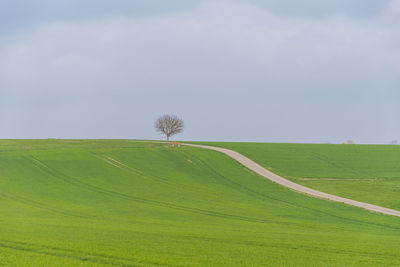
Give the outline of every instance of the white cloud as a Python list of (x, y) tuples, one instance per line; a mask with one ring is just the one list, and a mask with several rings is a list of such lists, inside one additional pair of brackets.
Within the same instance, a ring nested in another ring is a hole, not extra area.
[[(292, 17), (279, 15), (253, 5), (229, 1), (203, 1), (201, 8), (190, 12), (143, 17), (112, 17), (88, 20), (56, 22), (40, 25), (32, 32), (15, 36), (0, 47), (0, 85), (3, 95), (57, 94), (59, 101), (71, 101), (71, 96), (89, 97), (89, 93), (106, 99), (108, 94), (145, 98), (149, 105), (178, 98), (184, 102), (190, 102), (205, 95), (234, 103), (254, 96), (261, 101), (275, 97), (281, 101), (288, 98), (294, 106), (290, 111), (294, 112), (306, 105), (314, 106), (317, 100), (333, 107), (339, 105), (342, 96), (352, 99), (374, 99), (382, 95), (390, 98), (398, 94), (400, 53), (399, 22), (399, 1), (393, 1), (378, 16), (359, 18), (342, 15), (333, 15), (322, 17)], [(333, 113), (324, 115), (334, 119), (344, 115)], [(214, 123), (224, 119), (213, 113)], [(296, 103), (296, 97), (304, 97), (305, 103)], [(154, 100), (151, 95), (163, 95), (163, 99)], [(264, 106), (259, 112), (272, 112), (268, 107)], [(303, 109), (306, 117), (314, 111)], [(234, 112), (235, 106), (227, 104), (227, 108)], [(369, 101), (359, 109), (368, 109)], [(118, 99), (114, 104), (114, 109), (119, 107)], [(61, 110), (59, 116), (67, 116)]]
[(394, 71), (393, 62), (398, 62), (398, 40), (394, 40), (394, 36), (398, 36), (398, 28), (386, 27), (385, 18), (365, 20), (361, 21), (343, 16), (314, 19), (280, 17), (254, 7), (226, 2), (205, 2), (202, 8), (196, 12), (178, 16), (164, 16), (140, 18), (118, 17), (99, 20), (63, 22), (40, 26), (30, 34), (20, 36), (1, 49), (1, 74), (11, 88), (28, 90), (47, 89), (51, 90), (108, 88), (113, 84), (117, 83), (119, 87), (145, 86), (154, 83), (152, 76), (157, 76), (161, 81), (175, 83), (184, 80), (201, 82), (205, 78), (224, 84), (246, 83), (253, 79), (268, 83), (271, 78), (278, 82), (288, 77), (297, 82), (309, 78), (313, 80), (338, 80), (338, 78), (360, 80), (362, 76), (366, 78), (373, 73), (383, 75), (387, 72)]

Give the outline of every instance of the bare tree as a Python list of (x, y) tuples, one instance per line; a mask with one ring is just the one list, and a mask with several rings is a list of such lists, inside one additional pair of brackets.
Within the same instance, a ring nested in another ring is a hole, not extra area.
[(167, 142), (169, 142), (170, 135), (171, 136), (182, 132), (184, 127), (184, 123), (182, 119), (174, 115), (163, 115), (158, 118), (155, 122), (155, 129), (159, 132), (167, 136)]

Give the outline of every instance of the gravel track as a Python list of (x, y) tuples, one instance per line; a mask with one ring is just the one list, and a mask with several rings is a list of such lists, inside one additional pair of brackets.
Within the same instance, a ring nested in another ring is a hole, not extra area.
[(357, 201), (326, 193), (303, 186), (295, 183), (272, 172), (263, 167), (252, 160), (237, 152), (232, 150), (223, 148), (204, 145), (200, 145), (192, 144), (182, 143), (182, 145), (213, 150), (225, 154), (234, 159), (249, 169), (262, 176), (270, 180), (283, 186), (291, 189), (311, 196), (328, 200), (347, 204), (353, 206), (358, 207), (374, 212), (400, 217), (400, 211), (395, 210), (371, 204)]

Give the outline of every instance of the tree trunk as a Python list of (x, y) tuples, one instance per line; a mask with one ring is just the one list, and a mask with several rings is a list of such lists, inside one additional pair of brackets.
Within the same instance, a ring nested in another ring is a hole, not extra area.
[(169, 135), (167, 135), (167, 143), (169, 143)]

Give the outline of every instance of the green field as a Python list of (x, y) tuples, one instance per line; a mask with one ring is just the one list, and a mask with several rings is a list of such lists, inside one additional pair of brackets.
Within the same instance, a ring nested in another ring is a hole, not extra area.
[[(225, 155), (212, 151), (190, 147), (170, 148), (163, 144), (115, 140), (0, 140), (0, 266), (246, 266), (381, 266), (400, 265), (400, 219), (370, 212), (342, 204), (312, 198), (286, 189), (252, 173)], [(316, 177), (304, 167), (298, 170), (294, 167), (288, 168), (277, 160), (273, 170), (281, 170), (294, 177)], [(249, 149), (249, 153), (255, 152), (254, 159), (263, 161), (262, 152)], [(315, 162), (314, 170), (320, 169), (321, 174), (328, 164), (319, 167)], [(237, 144), (241, 149), (246, 150), (246, 145)], [(345, 176), (346, 172), (337, 172), (338, 176)], [(283, 152), (288, 157), (293, 156), (289, 152)], [(387, 155), (388, 160), (394, 155)], [(396, 177), (395, 172), (389, 174)]]
[(321, 144), (289, 144), (267, 143), (207, 143), (216, 146), (221, 146), (235, 150), (245, 155), (278, 174), (290, 179), (295, 182), (324, 192), (400, 210), (400, 146), (392, 145), (343, 145)]

